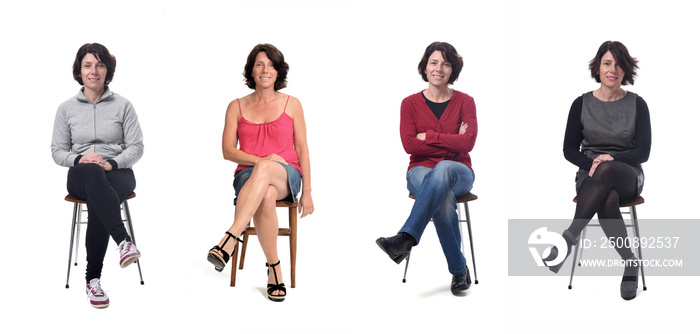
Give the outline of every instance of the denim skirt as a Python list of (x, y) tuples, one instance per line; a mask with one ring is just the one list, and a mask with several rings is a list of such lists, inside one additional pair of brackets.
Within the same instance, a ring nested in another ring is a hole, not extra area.
[[(290, 195), (280, 201), (287, 203), (293, 203), (301, 188), (301, 175), (298, 169), (296, 169), (292, 164), (285, 164), (277, 162), (285, 168), (287, 175), (288, 184), (290, 191)], [(234, 205), (236, 205), (238, 194), (253, 172), (254, 166), (251, 166), (239, 171), (235, 176), (233, 181), (233, 185), (235, 192)]]

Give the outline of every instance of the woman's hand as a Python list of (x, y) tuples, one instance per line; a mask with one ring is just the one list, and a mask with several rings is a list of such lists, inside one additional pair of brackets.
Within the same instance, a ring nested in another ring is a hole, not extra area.
[(299, 199), (298, 213), (300, 213), (302, 218), (313, 213), (314, 211), (314, 206), (312, 198), (310, 194), (311, 193), (302, 192), (302, 194), (300, 200)]
[(423, 133), (418, 133), (416, 137), (420, 140), (425, 141), (426, 137), (426, 133), (425, 132)]
[(100, 155), (94, 152), (90, 152), (81, 157), (79, 163), (92, 163), (101, 164), (104, 160)]
[(599, 164), (605, 161), (613, 161), (614, 159), (613, 157), (608, 154), (604, 154), (597, 156), (593, 161), (592, 165), (589, 171), (589, 177), (593, 176), (595, 170)]
[(109, 171), (113, 170), (112, 164), (106, 161), (102, 161), (100, 164), (104, 171), (108, 172)]
[(460, 126), (459, 131), (458, 133), (461, 134), (465, 134), (468, 127), (468, 124), (464, 122), (462, 122)]
[(286, 165), (288, 164), (285, 159), (280, 156), (276, 154), (272, 154), (261, 159), (276, 161)]
[(79, 162), (80, 164), (87, 163), (94, 163), (100, 165), (103, 169), (105, 171), (111, 171), (113, 168), (111, 164), (103, 159), (100, 155), (94, 152), (90, 152), (81, 157), (81, 158)]

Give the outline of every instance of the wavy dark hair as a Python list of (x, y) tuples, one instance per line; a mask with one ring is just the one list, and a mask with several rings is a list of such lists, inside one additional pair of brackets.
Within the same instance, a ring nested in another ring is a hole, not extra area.
[(107, 67), (107, 73), (105, 79), (105, 88), (112, 81), (116, 67), (116, 58), (110, 53), (106, 47), (98, 43), (87, 43), (80, 47), (76, 55), (73, 66), (73, 77), (81, 86), (84, 85), (81, 75), (82, 59), (88, 54), (92, 54)]
[(287, 74), (290, 66), (284, 61), (284, 55), (274, 46), (270, 44), (258, 44), (251, 51), (248, 56), (243, 75), (244, 75), (246, 84), (249, 88), (254, 89), (256, 88), (256, 84), (253, 78), (252, 73), (256, 56), (262, 52), (266, 54), (268, 58), (272, 61), (275, 69), (278, 73), (274, 86), (275, 91), (285, 88), (287, 85)]
[(427, 64), (432, 53), (436, 51), (440, 51), (447, 62), (449, 62), (452, 67), (452, 72), (448, 81), (449, 84), (453, 84), (458, 78), (463, 67), (463, 60), (456, 50), (451, 44), (444, 42), (433, 42), (427, 47), (421, 60), (418, 65), (418, 72), (427, 83), (429, 81), (427, 76), (426, 69)]
[(633, 86), (636, 75), (637, 77), (638, 60), (630, 55), (626, 47), (621, 43), (617, 41), (605, 41), (599, 48), (596, 55), (589, 63), (589, 69), (591, 73), (591, 77), (599, 83), (601, 82), (600, 77), (600, 66), (602, 57), (609, 51), (610, 51), (618, 66), (625, 72), (621, 84), (625, 85), (629, 84)]

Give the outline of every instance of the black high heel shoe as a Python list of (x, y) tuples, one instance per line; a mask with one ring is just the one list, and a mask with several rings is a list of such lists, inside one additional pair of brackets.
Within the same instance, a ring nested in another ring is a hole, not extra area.
[(398, 264), (406, 258), (410, 253), (411, 249), (415, 244), (415, 240), (410, 234), (404, 233), (400, 233), (396, 235), (388, 238), (381, 237), (376, 240), (377, 245), (396, 263)]
[[(221, 272), (229, 260), (230, 256), (223, 248), (229, 240), (230, 238), (234, 238), (237, 242), (243, 243), (243, 241), (226, 230), (227, 237), (224, 242), (221, 246), (216, 245), (209, 250), (207, 258), (209, 262), (215, 266), (215, 270)], [(235, 244), (234, 249), (238, 246)], [(217, 251), (222, 252), (219, 254)]]
[(635, 298), (637, 293), (638, 285), (638, 274), (640, 266), (636, 257), (632, 257), (626, 261), (625, 268), (620, 288), (621, 297), (625, 300), (630, 300)]
[[(275, 267), (279, 265), (280, 261), (276, 262), (278, 263), (272, 264), (266, 263), (266, 267), (272, 268), (275, 276), (275, 284), (267, 283), (267, 289), (268, 299), (276, 302), (280, 302), (285, 300), (286, 294), (286, 289), (284, 283), (278, 283), (277, 275)], [(284, 292), (284, 295), (273, 295), (274, 291), (279, 291)], [(269, 277), (269, 268), (267, 271)]]
[(546, 262), (552, 261), (558, 257), (559, 251), (556, 246), (552, 246), (549, 256), (543, 259), (543, 262), (552, 272), (557, 273), (561, 268), (568, 257), (571, 253), (571, 248), (577, 244), (577, 239), (572, 233), (567, 230), (562, 231), (562, 236), (565, 240), (567, 245), (566, 254), (565, 258), (558, 264), (553, 266), (548, 266)]

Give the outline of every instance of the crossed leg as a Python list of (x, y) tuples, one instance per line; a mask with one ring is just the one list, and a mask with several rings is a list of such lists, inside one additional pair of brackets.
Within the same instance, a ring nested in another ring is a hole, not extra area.
[[(262, 160), (255, 165), (249, 178), (239, 192), (236, 207), (234, 221), (228, 231), (236, 236), (240, 236), (250, 221), (254, 218), (255, 226), (261, 246), (269, 264), (273, 264), (279, 261), (277, 250), (278, 221), (276, 211), (276, 201), (286, 198), (290, 193), (287, 178), (287, 173), (285, 169), (280, 163), (270, 160)], [(232, 255), (236, 242), (227, 242), (223, 250)], [(280, 267), (276, 266), (278, 282), (282, 284), (282, 277)], [(268, 283), (275, 283), (274, 270), (269, 270), (272, 276), (268, 278)], [(222, 245), (226, 239), (226, 235), (220, 241), (218, 245)], [(276, 295), (284, 295), (279, 291), (275, 291)]]

